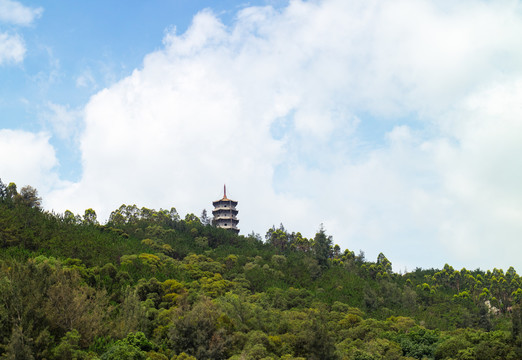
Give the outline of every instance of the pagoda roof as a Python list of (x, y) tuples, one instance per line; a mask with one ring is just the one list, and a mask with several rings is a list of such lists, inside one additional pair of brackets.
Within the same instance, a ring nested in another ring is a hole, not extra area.
[(213, 201), (213, 205), (214, 204), (221, 202), (230, 202), (235, 204), (236, 206), (238, 202), (238, 201), (233, 200), (226, 198), (228, 197), (223, 197), (223, 198), (219, 200)]
[(220, 202), (230, 202), (234, 204), (234, 206), (237, 205), (238, 202), (234, 200), (228, 199), (226, 193), (226, 185), (224, 185), (224, 194), (223, 198), (219, 200), (213, 201), (213, 205)]

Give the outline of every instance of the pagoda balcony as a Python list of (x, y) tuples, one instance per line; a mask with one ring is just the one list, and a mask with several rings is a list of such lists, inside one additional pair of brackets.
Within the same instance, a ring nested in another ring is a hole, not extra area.
[(213, 217), (214, 221), (221, 221), (219, 222), (229, 221), (238, 223), (240, 221), (235, 217), (226, 217), (222, 216), (224, 217)]
[(213, 211), (212, 214), (214, 217), (229, 216), (233, 216), (235, 217), (238, 213), (238, 211)]
[(235, 206), (219, 205), (215, 206), (215, 207), (213, 211), (221, 210), (225, 210), (230, 211), (228, 210), (238, 211), (236, 210), (235, 210)]
[(220, 228), (227, 229), (240, 230), (234, 225), (220, 225)]

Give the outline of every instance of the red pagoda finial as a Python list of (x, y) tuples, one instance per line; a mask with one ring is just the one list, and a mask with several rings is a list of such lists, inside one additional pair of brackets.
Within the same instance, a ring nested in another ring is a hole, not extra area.
[(226, 184), (224, 184), (224, 199), (226, 199), (227, 198), (226, 193)]

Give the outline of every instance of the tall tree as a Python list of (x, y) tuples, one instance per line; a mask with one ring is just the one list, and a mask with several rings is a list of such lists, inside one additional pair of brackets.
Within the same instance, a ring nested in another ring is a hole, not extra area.
[(30, 186), (25, 186), (21, 188), (20, 194), (17, 195), (16, 200), (17, 198), (17, 203), (21, 204), (25, 206), (32, 207), (40, 209), (41, 205), (41, 200), (42, 200), (38, 195), (38, 193), (36, 189)]
[(18, 194), (17, 187), (15, 183), (11, 182), (7, 187), (5, 190), (6, 196), (5, 194), (5, 199), (9, 201), (11, 203), (14, 201)]
[(211, 220), (210, 219), (207, 214), (206, 208), (205, 210), (204, 208), (201, 214), (200, 219), (201, 223), (205, 226), (210, 225)]
[(267, 244), (268, 243), (272, 245), (276, 248), (281, 251), (285, 251), (286, 250), (288, 245), (289, 245), (289, 237), (283, 226), (282, 227), (282, 223), (279, 229), (277, 229), (273, 228), (268, 231), (266, 235)]
[(7, 195), (7, 186), (3, 183), (1, 179), (0, 180), (0, 200), (4, 200)]
[(386, 273), (391, 273), (392, 271), (392, 263), (387, 259), (385, 255), (381, 252), (382, 253), (379, 253), (377, 260), (377, 264), (380, 268), (380, 270)]
[(327, 236), (324, 228), (322, 223), (319, 230), (315, 235), (313, 245), (313, 249), (315, 257), (319, 265), (324, 268), (328, 267), (328, 259), (333, 258), (333, 251), (332, 247), (333, 241), (331, 236)]
[(86, 208), (84, 215), (84, 223), (93, 225), (98, 224), (96, 212), (91, 208), (87, 209)]

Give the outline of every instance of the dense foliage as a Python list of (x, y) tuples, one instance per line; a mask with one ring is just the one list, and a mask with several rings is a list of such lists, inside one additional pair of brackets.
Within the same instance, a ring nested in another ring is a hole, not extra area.
[(282, 227), (269, 229), (264, 242), (259, 235), (242, 236), (211, 226), (206, 214), (200, 218), (192, 214), (181, 220), (175, 209), (155, 210), (124, 205), (113, 212), (105, 225), (99, 225), (94, 210), (88, 209), (82, 217), (68, 211), (63, 215), (42, 211), (36, 189), (25, 187), (18, 192), (15, 184), (0, 184), (0, 358), (9, 359), (407, 359), (522, 359), (522, 281), (514, 269), (485, 271), (456, 270), (447, 264), (442, 270), (420, 269), (404, 274), (393, 273), (390, 261), (381, 253), (374, 263), (366, 260), (364, 254), (340, 249), (322, 227), (312, 240), (287, 231)]

